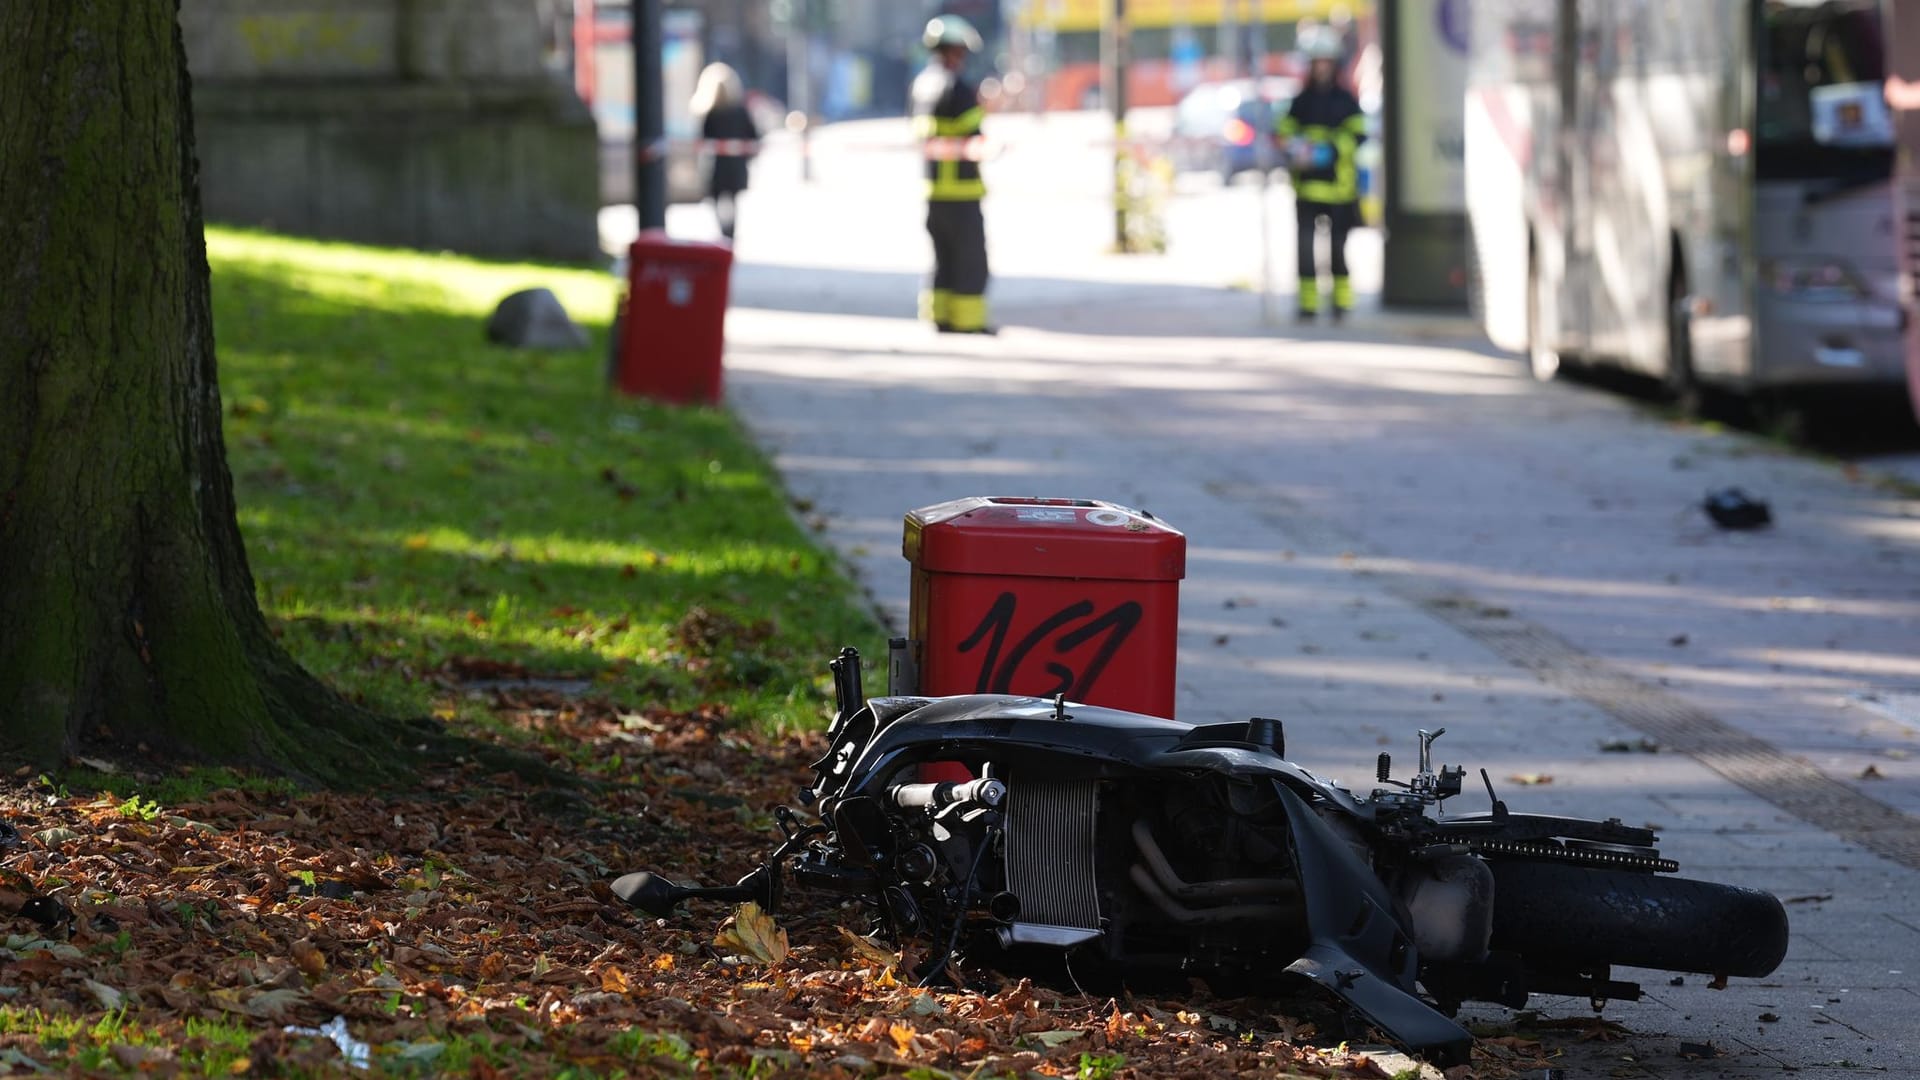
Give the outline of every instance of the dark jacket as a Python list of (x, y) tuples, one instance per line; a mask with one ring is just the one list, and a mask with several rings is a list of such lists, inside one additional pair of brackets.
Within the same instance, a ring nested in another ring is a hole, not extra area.
[(1290, 166), (1296, 198), (1310, 202), (1333, 204), (1353, 203), (1359, 198), (1356, 150), (1365, 139), (1365, 118), (1353, 94), (1337, 84), (1321, 86), (1310, 85), (1302, 89), (1275, 128), (1284, 146), (1289, 139), (1302, 138), (1319, 150), (1318, 158), (1310, 162), (1295, 162)]
[(911, 87), (911, 104), (916, 134), (941, 153), (930, 154), (926, 163), (927, 194), (930, 201), (979, 201), (985, 193), (978, 161), (952, 156), (952, 151), (977, 144), (984, 114), (974, 86), (958, 73), (934, 62), (921, 72)]
[[(757, 141), (761, 135), (744, 105), (735, 103), (716, 106), (703, 118), (702, 137), (708, 140), (736, 140)], [(716, 152), (712, 156), (708, 188), (709, 194), (736, 193), (748, 188), (748, 154), (724, 154)]]

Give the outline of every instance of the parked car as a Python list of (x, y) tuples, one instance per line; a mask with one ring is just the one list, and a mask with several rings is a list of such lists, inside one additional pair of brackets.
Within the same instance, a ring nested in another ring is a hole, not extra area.
[(1187, 93), (1176, 106), (1174, 128), (1176, 168), (1186, 171), (1218, 173), (1226, 181), (1257, 168), (1264, 152), (1267, 161), (1277, 166), (1279, 156), (1273, 152), (1274, 124), (1288, 107), (1299, 86), (1297, 79), (1272, 75), (1257, 83), (1251, 78), (1202, 83)]

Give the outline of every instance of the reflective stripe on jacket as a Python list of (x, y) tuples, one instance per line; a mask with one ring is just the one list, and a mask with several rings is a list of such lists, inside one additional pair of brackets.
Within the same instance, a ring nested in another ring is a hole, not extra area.
[(1288, 140), (1303, 139), (1313, 147), (1331, 147), (1331, 161), (1290, 165), (1296, 197), (1307, 201), (1332, 204), (1352, 203), (1358, 200), (1357, 147), (1366, 139), (1365, 118), (1354, 96), (1343, 88), (1336, 86), (1308, 86), (1294, 98), (1286, 115), (1279, 120), (1275, 130), (1284, 145)]
[[(975, 88), (957, 73), (933, 63), (916, 78), (911, 91), (915, 135), (924, 140), (939, 140), (942, 147), (956, 140), (969, 140), (980, 135), (984, 114)], [(926, 167), (927, 197), (933, 201), (965, 201), (981, 199), (985, 193), (979, 162), (964, 154), (928, 152)]]

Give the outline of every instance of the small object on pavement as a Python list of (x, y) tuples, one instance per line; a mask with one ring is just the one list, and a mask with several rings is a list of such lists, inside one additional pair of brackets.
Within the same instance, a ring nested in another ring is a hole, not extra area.
[(584, 330), (573, 322), (555, 294), (546, 288), (533, 288), (514, 293), (502, 299), (486, 323), (486, 337), (490, 342), (517, 348), (558, 350), (584, 348), (591, 342)]
[(1679, 1053), (1682, 1058), (1695, 1059), (1709, 1059), (1719, 1056), (1720, 1051), (1711, 1041), (1701, 1042), (1682, 1041), (1679, 1046)]
[(1766, 501), (1753, 498), (1736, 486), (1708, 493), (1703, 502), (1703, 508), (1712, 521), (1722, 529), (1739, 530), (1755, 529), (1769, 526), (1772, 521), (1770, 507)]

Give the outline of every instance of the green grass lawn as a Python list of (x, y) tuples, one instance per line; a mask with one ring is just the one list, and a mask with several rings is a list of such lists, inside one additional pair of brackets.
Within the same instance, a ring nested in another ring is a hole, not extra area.
[[(478, 716), (485, 711), (429, 673), (514, 673), (594, 680), (594, 692), (637, 705), (721, 706), (763, 731), (820, 722), (829, 697), (823, 662), (843, 643), (876, 650), (881, 632), (836, 565), (794, 522), (771, 468), (724, 410), (662, 407), (614, 397), (604, 385), (605, 342), (619, 284), (606, 272), (329, 244), (213, 227), (207, 231), (226, 432), (240, 518), (262, 605), (296, 656), (332, 683), (385, 713)], [(513, 351), (485, 343), (482, 323), (501, 296), (536, 284), (551, 288), (596, 340), (589, 350), (553, 353)]]

